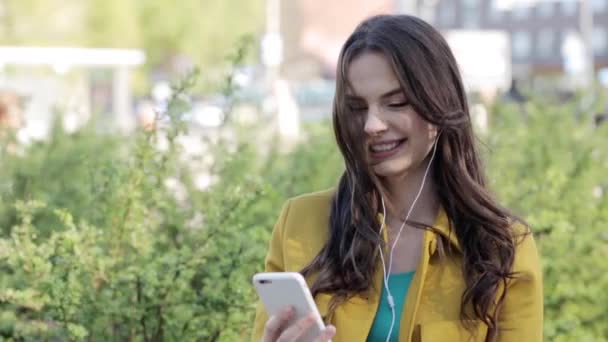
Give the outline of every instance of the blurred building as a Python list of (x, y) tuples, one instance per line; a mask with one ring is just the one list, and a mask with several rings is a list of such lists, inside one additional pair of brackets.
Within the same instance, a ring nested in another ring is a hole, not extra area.
[[(564, 54), (570, 45), (569, 40), (573, 37), (580, 37), (581, 20), (585, 20), (581, 14), (582, 0), (520, 0), (516, 1), (500, 0), (437, 0), (433, 17), (433, 25), (442, 30), (464, 29), (477, 30), (501, 30), (509, 32), (514, 76), (522, 76), (544, 74), (561, 74), (568, 68)], [(608, 0), (585, 0), (593, 13), (591, 43), (593, 47), (595, 70), (608, 67)], [(479, 54), (485, 53), (480, 49)]]
[(93, 114), (99, 114), (102, 122), (108, 125), (107, 129), (131, 130), (135, 125), (132, 109), (132, 99), (130, 83), (130, 73), (145, 62), (145, 53), (139, 50), (53, 47), (0, 46), (0, 94), (12, 92), (22, 99), (18, 102), (21, 133), (24, 142), (45, 138), (49, 133), (56, 114), (62, 114), (64, 128), (69, 131), (74, 131), (87, 122)]
[[(608, 68), (608, 0), (357, 0), (295, 0), (280, 2), (279, 34), (282, 41), (282, 57), (278, 71), (281, 78), (287, 81), (300, 109), (302, 121), (315, 120), (327, 116), (333, 97), (336, 64), (342, 44), (358, 23), (370, 16), (382, 13), (402, 13), (416, 15), (429, 22), (444, 34), (458, 61), (467, 90), (486, 100), (494, 98), (502, 93), (513, 91), (514, 80), (533, 81), (516, 83), (524, 87), (532, 86), (539, 91), (569, 90), (581, 85), (586, 85), (591, 75), (600, 78), (602, 68)], [(592, 46), (594, 69), (589, 68), (591, 59), (587, 49)]]
[(331, 108), (335, 87), (334, 79), (336, 66), (340, 50), (344, 42), (357, 25), (364, 19), (375, 14), (388, 13), (396, 13), (398, 3), (394, 0), (335, 0), (331, 1), (321, 0), (291, 0), (289, 1), (280, 1), (279, 23), (283, 54), (279, 70), (281, 79), (286, 80), (291, 94), (296, 101), (301, 121), (313, 121), (328, 117)]
[(395, 13), (397, 2), (393, 0), (336, 0), (332, 1), (320, 0), (292, 0), (281, 2), (281, 34), (284, 46), (284, 55), (281, 70), (282, 76), (292, 80), (305, 80), (318, 77), (333, 78), (336, 64), (341, 47), (348, 36), (362, 20), (374, 14), (387, 13)]
[[(280, 77), (288, 81), (301, 112), (302, 121), (316, 120), (327, 116), (333, 97), (335, 73), (340, 50), (344, 42), (361, 21), (376, 14), (387, 14), (404, 13), (416, 15), (430, 22), (434, 22), (436, 12), (443, 11), (446, 6), (460, 4), (460, 1), (452, 0), (439, 2), (435, 0), (338, 0), (333, 1), (315, 0), (295, 0), (280, 2), (280, 34), (283, 45), (283, 56), (279, 71)], [(456, 55), (468, 90), (490, 96), (500, 91), (506, 91), (511, 83), (511, 53), (508, 33), (502, 30), (453, 30), (459, 28), (481, 28), (477, 26), (461, 25), (455, 20), (449, 25), (445, 25), (445, 34)], [(452, 16), (462, 16), (469, 11), (468, 7), (462, 9), (463, 13), (447, 8)], [(476, 44), (486, 47), (485, 53), (480, 54)], [(479, 1), (480, 6), (485, 6), (485, 2)]]

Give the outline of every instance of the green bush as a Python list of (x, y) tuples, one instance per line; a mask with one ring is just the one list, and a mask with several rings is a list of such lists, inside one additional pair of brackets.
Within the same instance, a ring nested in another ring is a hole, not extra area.
[[(186, 103), (177, 95), (169, 111), (170, 125), (130, 137), (101, 133), (92, 126), (72, 135), (55, 128), (52, 139), (29, 146), (17, 154), (4, 151), (0, 155), (0, 325), (0, 340), (40, 340), (235, 341), (248, 337), (256, 298), (250, 283), (252, 274), (261, 270), (270, 232), (284, 199), (298, 194), (334, 186), (343, 167), (328, 122), (306, 126), (304, 140), (288, 153), (276, 151), (275, 139), (261, 139), (257, 128), (224, 127), (209, 150), (196, 158), (186, 158), (178, 137), (186, 132), (180, 115)], [(550, 341), (593, 340), (608, 339), (607, 295), (608, 219), (608, 158), (606, 149), (607, 127), (595, 128), (584, 114), (577, 119), (571, 106), (555, 107), (530, 104), (524, 116), (518, 108), (502, 105), (493, 110), (491, 131), (482, 139), (492, 187), (503, 201), (532, 224), (542, 254), (545, 285), (545, 336)], [(212, 176), (211, 185), (201, 190), (195, 184), (202, 170)], [(155, 141), (167, 139), (167, 148), (159, 149)], [(188, 81), (178, 89), (182, 91), (188, 86)]]
[[(324, 152), (311, 145), (300, 144), (288, 156), (273, 150), (263, 158), (252, 141), (259, 141), (254, 129), (222, 128), (218, 140), (202, 155), (187, 159), (178, 138), (187, 133), (180, 114), (186, 105), (181, 95), (192, 80), (187, 80), (179, 88), (168, 112), (171, 124), (153, 131), (139, 131), (133, 138), (99, 133), (93, 123), (76, 134), (68, 134), (56, 126), (50, 139), (33, 145), (16, 154), (3, 150), (0, 156), (3, 167), (0, 173), (0, 340), (104, 340), (180, 341), (184, 340), (233, 341), (248, 336), (255, 302), (250, 278), (261, 266), (271, 228), (285, 198), (312, 188), (332, 186), (340, 170), (323, 170), (323, 161), (330, 157), (339, 162), (335, 147)], [(214, 178), (210, 186), (201, 190), (195, 186), (195, 179), (202, 171)], [(167, 140), (166, 148), (157, 148), (157, 140)], [(310, 154), (311, 147), (322, 153)], [(236, 135), (238, 140), (221, 137)]]
[(545, 298), (545, 337), (551, 341), (599, 341), (608, 339), (608, 262), (608, 186), (608, 124), (596, 128), (589, 113), (576, 115), (575, 103), (562, 106), (531, 104), (526, 107), (526, 115), (520, 114), (516, 108), (506, 106), (497, 109), (492, 130), (486, 140), (489, 145), (487, 159), (491, 173), (492, 186), (508, 206), (527, 220), (533, 229), (542, 255)]

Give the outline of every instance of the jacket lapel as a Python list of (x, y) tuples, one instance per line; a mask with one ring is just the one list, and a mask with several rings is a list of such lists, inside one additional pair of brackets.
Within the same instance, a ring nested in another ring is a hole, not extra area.
[[(455, 232), (451, 229), (451, 225), (448, 218), (447, 214), (443, 208), (444, 207), (440, 207), (437, 217), (434, 224), (431, 228), (445, 238), (457, 251), (462, 252), (461, 247)], [(436, 236), (430, 241), (430, 249), (429, 251), (432, 256), (437, 250), (437, 241)]]

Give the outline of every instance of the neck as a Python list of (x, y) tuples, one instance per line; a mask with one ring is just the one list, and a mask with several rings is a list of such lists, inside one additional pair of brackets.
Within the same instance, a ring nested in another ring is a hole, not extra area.
[[(401, 221), (405, 220), (407, 214), (415, 200), (421, 187), (428, 160), (417, 169), (405, 175), (401, 175), (382, 179), (382, 183), (387, 190), (386, 207), (388, 218)], [(439, 198), (436, 190), (436, 186), (431, 175), (433, 172), (433, 167), (431, 167), (422, 190), (407, 221), (412, 221), (428, 223), (432, 224), (437, 212), (439, 208)]]

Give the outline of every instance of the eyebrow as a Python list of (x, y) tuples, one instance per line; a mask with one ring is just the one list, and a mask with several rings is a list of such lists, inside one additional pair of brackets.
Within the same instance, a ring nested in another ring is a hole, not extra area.
[[(395, 95), (399, 94), (403, 94), (403, 91), (401, 87), (399, 87), (385, 93), (381, 95), (381, 98), (386, 98)], [(350, 94), (345, 94), (346, 98), (350, 100), (358, 100), (362, 98), (358, 96)]]

